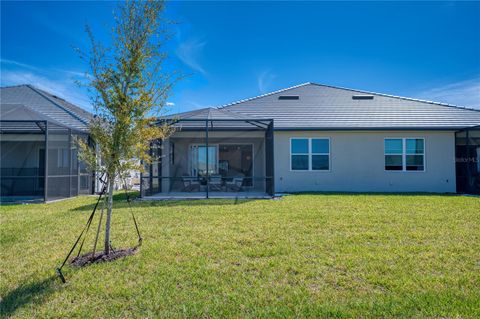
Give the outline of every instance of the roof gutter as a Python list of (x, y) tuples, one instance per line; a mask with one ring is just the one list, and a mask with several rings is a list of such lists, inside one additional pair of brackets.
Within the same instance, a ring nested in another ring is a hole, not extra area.
[(274, 131), (453, 131), (462, 130), (462, 127), (330, 127), (332, 128), (324, 127), (300, 127), (290, 128), (282, 127), (274, 128)]

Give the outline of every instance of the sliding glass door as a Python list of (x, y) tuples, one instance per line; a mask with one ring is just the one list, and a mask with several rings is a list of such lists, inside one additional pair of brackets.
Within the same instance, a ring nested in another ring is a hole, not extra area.
[[(218, 146), (216, 145), (209, 146), (201, 145), (190, 145), (190, 152), (191, 153), (190, 160), (190, 164), (191, 172), (192, 176), (197, 177), (202, 176), (200, 177), (206, 176), (208, 170), (208, 175), (218, 174)], [(207, 164), (207, 157), (208, 159), (208, 167)]]
[(221, 178), (223, 184), (235, 178), (236, 182), (238, 186), (247, 187), (253, 186), (253, 144), (231, 144), (218, 144), (206, 146), (204, 145), (190, 145), (190, 152), (189, 161), (190, 173), (192, 177), (205, 177), (207, 174), (211, 177)]

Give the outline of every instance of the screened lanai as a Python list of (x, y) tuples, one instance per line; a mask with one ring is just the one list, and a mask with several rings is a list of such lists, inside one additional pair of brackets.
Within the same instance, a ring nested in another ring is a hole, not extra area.
[(1, 202), (50, 201), (92, 192), (92, 175), (84, 164), (78, 160), (78, 140), (82, 139), (88, 143), (88, 134), (83, 131), (67, 126), (28, 107), (20, 104), (2, 104), (0, 125), (1, 187)]
[(456, 178), (457, 192), (459, 193), (474, 194), (480, 194), (480, 126), (474, 126), (456, 132)]
[(150, 152), (154, 159), (151, 165), (146, 166), (146, 172), (142, 174), (141, 196), (153, 199), (186, 198), (260, 198), (273, 196), (273, 119), (246, 119), (234, 113), (219, 109), (207, 108), (163, 119), (157, 123), (161, 125), (167, 123), (174, 126), (175, 131), (168, 139), (153, 142)]

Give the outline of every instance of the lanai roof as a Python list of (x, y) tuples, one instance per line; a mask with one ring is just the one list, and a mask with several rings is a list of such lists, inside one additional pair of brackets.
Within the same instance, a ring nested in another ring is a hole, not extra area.
[[(21, 111), (18, 107), (16, 112), (30, 112), (31, 114), (29, 118), (35, 114), (35, 117), (39, 118), (47, 119), (53, 122), (57, 122), (66, 127), (85, 132), (88, 130), (88, 124), (93, 115), (73, 104), (61, 98), (29, 85), (20, 85), (18, 86), (4, 87), (0, 88), (0, 101), (2, 112), (7, 108), (11, 109), (13, 105), (22, 105), (23, 108), (28, 108)], [(9, 117), (13, 116), (12, 112)]]

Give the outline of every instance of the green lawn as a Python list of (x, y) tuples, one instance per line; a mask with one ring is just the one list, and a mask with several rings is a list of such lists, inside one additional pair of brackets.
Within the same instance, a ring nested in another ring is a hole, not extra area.
[[(2, 316), (49, 318), (89, 318), (226, 317), (276, 318), (280, 317), (351, 318), (480, 318), (480, 198), (455, 196), (417, 195), (316, 195), (287, 196), (280, 200), (233, 201), (215, 200), (164, 202), (138, 202), (133, 205), (145, 240), (139, 254), (111, 263), (97, 264), (81, 269), (68, 266), (63, 269), (68, 283), (63, 285), (54, 275), (54, 271), (70, 248), (89, 215), (95, 197), (83, 197), (50, 204), (4, 206), (0, 208), (1, 226), (0, 266), (1, 284), (0, 290)], [(117, 199), (113, 220), (113, 244), (117, 247), (133, 246), (136, 242), (135, 232), (125, 201)]]

